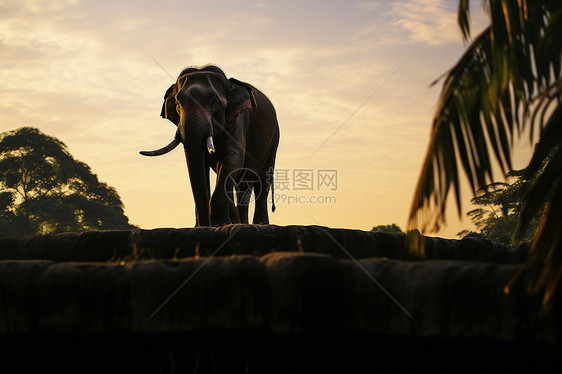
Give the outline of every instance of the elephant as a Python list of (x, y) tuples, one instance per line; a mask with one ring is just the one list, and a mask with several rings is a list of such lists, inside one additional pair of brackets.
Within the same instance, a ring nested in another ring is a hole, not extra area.
[[(170, 86), (165, 93), (160, 117), (170, 120), (177, 126), (175, 137), (166, 147), (153, 151), (141, 151), (141, 155), (152, 156), (164, 155), (183, 143), (191, 186), (196, 209), (196, 226), (218, 226), (233, 223), (248, 223), (248, 206), (252, 190), (256, 198), (253, 224), (269, 224), (268, 209), (267, 203), (270, 185), (273, 193), (273, 173), (279, 140), (279, 128), (276, 112), (270, 100), (260, 91), (251, 85), (232, 78), (228, 79), (223, 71), (217, 66), (208, 65), (200, 68), (192, 67), (184, 69), (179, 75), (175, 83)], [(209, 168), (217, 173), (215, 189), (210, 197)], [(271, 210), (275, 211), (274, 201)]]

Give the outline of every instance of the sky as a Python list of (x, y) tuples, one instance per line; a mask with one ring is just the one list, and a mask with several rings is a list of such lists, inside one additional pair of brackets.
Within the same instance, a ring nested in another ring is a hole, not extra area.
[[(429, 86), (458, 60), (465, 48), (456, 21), (457, 0), (357, 1), (342, 0), (280, 1), (211, 0), (203, 2), (165, 0), (153, 1), (87, 1), (83, 0), (21, 1), (0, 0), (0, 133), (29, 125), (63, 141), (74, 157), (88, 164), (100, 179), (118, 190), (131, 223), (147, 229), (162, 227), (192, 227), (196, 221), (184, 154), (180, 147), (165, 156), (150, 158), (139, 155), (138, 151), (160, 148), (172, 139), (176, 126), (159, 116), (164, 93), (185, 66), (219, 65), (228, 76), (253, 84), (269, 97), (276, 109), (281, 133), (275, 172), (282, 182), (277, 185), (276, 213), (269, 213), (272, 225), (314, 225), (369, 230), (374, 226), (395, 223), (405, 230), (414, 191), (428, 143), (432, 119), (441, 85)], [(434, 235), (453, 238), (458, 231), (472, 226), (467, 216), (460, 222), (451, 200), (447, 226)], [(488, 24), (479, 2), (474, 2), (472, 19), (475, 32)], [(518, 146), (514, 166), (523, 167), (531, 152), (527, 143)], [(463, 215), (471, 208), (469, 191), (464, 190)]]

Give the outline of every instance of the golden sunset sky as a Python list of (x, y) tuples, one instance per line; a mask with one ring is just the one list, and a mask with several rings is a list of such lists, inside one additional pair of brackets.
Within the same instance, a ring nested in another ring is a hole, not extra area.
[[(318, 225), (369, 230), (375, 225), (395, 223), (405, 229), (411, 201), (428, 142), (431, 123), (441, 85), (429, 86), (455, 63), (465, 49), (456, 22), (457, 0), (359, 1), (171, 1), (119, 1), (40, 0), (34, 1), (0, 1), (0, 132), (30, 125), (65, 142), (74, 157), (88, 164), (101, 180), (118, 189), (130, 222), (143, 228), (190, 227), (195, 223), (194, 206), (183, 152), (180, 147), (170, 154), (154, 158), (142, 157), (137, 151), (158, 148), (168, 143), (176, 132), (172, 123), (159, 117), (164, 92), (185, 66), (219, 65), (227, 75), (252, 84), (263, 91), (276, 107), (281, 134), (276, 167), (287, 174), (288, 189), (278, 190), (277, 211), (269, 216), (273, 225)], [(436, 235), (453, 238), (460, 229), (472, 227), (467, 216), (459, 223), (451, 200), (448, 226)], [(304, 170), (313, 172), (313, 191), (297, 190), (294, 175)], [(337, 170), (337, 189), (318, 185), (319, 170)], [(473, 4), (473, 20), (476, 32), (488, 23), (479, 1)], [(516, 154), (515, 167), (524, 167), (532, 149), (525, 143)], [(469, 191), (465, 189), (464, 212), (470, 210)], [(297, 197), (301, 202), (288, 204)]]

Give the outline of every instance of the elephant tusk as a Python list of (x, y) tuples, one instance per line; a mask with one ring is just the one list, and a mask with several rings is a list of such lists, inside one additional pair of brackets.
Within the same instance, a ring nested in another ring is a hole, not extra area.
[(140, 151), (141, 156), (142, 155), (149, 156), (157, 156), (165, 154), (171, 151), (177, 147), (180, 143), (180, 141), (176, 139), (173, 139), (169, 144), (162, 148), (157, 150), (151, 151)]
[(211, 136), (210, 136), (206, 139), (207, 149), (210, 155), (211, 154), (215, 153), (215, 149), (213, 141), (213, 137)]

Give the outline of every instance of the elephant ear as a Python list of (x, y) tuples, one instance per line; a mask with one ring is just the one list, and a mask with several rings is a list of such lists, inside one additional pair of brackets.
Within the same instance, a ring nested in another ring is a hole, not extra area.
[(169, 87), (164, 96), (164, 102), (162, 106), (161, 117), (169, 120), (177, 126), (179, 125), (180, 117), (176, 109), (176, 101), (175, 97), (177, 93), (177, 84), (174, 84)]
[(229, 81), (231, 86), (231, 90), (228, 96), (228, 106), (226, 112), (226, 120), (229, 122), (233, 122), (238, 115), (249, 109), (257, 106), (253, 91), (253, 86), (230, 77)]

